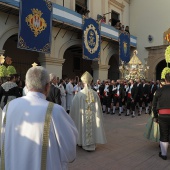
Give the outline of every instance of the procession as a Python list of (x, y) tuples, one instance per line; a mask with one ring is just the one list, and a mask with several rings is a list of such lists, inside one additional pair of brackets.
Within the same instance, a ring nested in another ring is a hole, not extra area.
[[(155, 18), (163, 18), (169, 9), (165, 2), (147, 2), (131, 0), (100, 0), (96, 1), (82, 0), (51, 0), (36, 0), (32, 2), (24, 0), (0, 0), (0, 114), (0, 170), (83, 170), (87, 169), (92, 170), (151, 170), (170, 169), (170, 156), (169, 152), (170, 136), (170, 58), (170, 27), (167, 23), (168, 17), (159, 21), (159, 27)], [(166, 10), (159, 10), (162, 4)], [(149, 10), (151, 5), (153, 9), (153, 13)]]

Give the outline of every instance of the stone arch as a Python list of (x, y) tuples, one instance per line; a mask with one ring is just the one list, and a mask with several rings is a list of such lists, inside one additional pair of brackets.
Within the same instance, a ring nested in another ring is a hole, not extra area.
[(110, 58), (115, 54), (115, 52), (112, 48), (111, 52), (110, 50), (106, 58), (105, 64), (108, 65), (109, 63)]
[(108, 78), (112, 80), (116, 80), (119, 79), (119, 59), (117, 55), (114, 50), (111, 50), (108, 54), (106, 58), (106, 64), (110, 66), (110, 68), (108, 70)]
[(62, 45), (62, 46), (59, 51), (59, 58), (62, 59), (63, 59), (65, 51), (70, 47), (74, 45), (81, 45), (82, 43), (82, 41), (80, 40), (70, 40), (68, 41)]
[(167, 64), (165, 60), (166, 59), (162, 59), (156, 66), (156, 80), (160, 80), (161, 78), (161, 73), (163, 69), (167, 66)]
[(158, 64), (163, 60), (164, 60), (164, 57), (160, 56), (161, 57), (156, 57), (153, 61), (152, 59), (152, 63), (148, 65), (150, 65), (149, 71), (150, 79), (156, 80), (156, 69)]
[(10, 28), (4, 32), (0, 38), (0, 49), (2, 49), (4, 45), (8, 38), (15, 34), (18, 34), (18, 26), (14, 26)]

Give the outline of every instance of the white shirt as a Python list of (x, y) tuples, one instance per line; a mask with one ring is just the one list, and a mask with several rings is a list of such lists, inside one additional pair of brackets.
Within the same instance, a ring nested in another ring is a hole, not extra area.
[[(41, 160), (42, 142), (43, 128), (45, 117), (46, 112), (49, 102), (45, 100), (45, 96), (41, 93), (33, 92), (28, 92), (27, 96), (26, 96), (12, 100), (9, 104), (8, 107), (6, 119), (5, 136), (5, 162), (6, 170), (40, 170)], [(47, 157), (46, 170), (63, 170), (67, 169), (67, 163), (71, 162), (75, 159), (76, 155), (76, 146), (78, 133), (74, 123), (70, 117), (61, 106), (55, 103), (52, 112), (51, 123), (49, 137), (49, 144), (47, 152)], [(3, 120), (6, 111), (6, 107), (4, 107), (2, 115)], [(4, 134), (2, 132), (1, 141), (4, 139)]]
[(119, 91), (120, 85), (121, 84), (117, 85), (117, 94), (119, 97)]
[(131, 89), (133, 88), (133, 84), (132, 84), (129, 89), (128, 93), (132, 94), (131, 93)]

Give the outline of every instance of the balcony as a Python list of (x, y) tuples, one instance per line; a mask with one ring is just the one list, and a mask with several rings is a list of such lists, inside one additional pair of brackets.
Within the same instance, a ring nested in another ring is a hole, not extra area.
[[(82, 29), (82, 15), (81, 15), (74, 11), (64, 7), (57, 4), (53, 4), (53, 22), (62, 23), (71, 27), (76, 28), (80, 30)], [(102, 23), (101, 26), (101, 36), (104, 38), (115, 41), (118, 41), (119, 37), (119, 30), (115, 29), (115, 28), (109, 25)], [(7, 8), (11, 8), (11, 12), (9, 13), (16, 15), (18, 14), (19, 5), (19, 1), (21, 0), (0, 0), (0, 11), (6, 12), (9, 11)], [(130, 35), (130, 43), (132, 47), (136, 47), (137, 45), (137, 37)]]

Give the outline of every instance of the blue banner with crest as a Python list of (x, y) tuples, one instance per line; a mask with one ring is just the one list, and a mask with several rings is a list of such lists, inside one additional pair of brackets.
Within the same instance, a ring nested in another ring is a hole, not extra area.
[(127, 63), (130, 61), (130, 35), (128, 33), (122, 32), (121, 32), (119, 36), (119, 55), (121, 60)]
[(98, 59), (100, 56), (101, 38), (100, 27), (100, 24), (93, 19), (91, 18), (83, 18), (83, 57), (84, 59), (93, 60), (98, 60)]
[(51, 43), (51, 38), (52, 18), (52, 3), (48, 0), (21, 0), (20, 2), (19, 25), (18, 44), (18, 48), (34, 51), (45, 53), (50, 53)]

